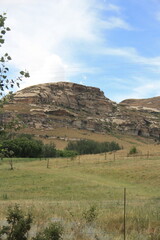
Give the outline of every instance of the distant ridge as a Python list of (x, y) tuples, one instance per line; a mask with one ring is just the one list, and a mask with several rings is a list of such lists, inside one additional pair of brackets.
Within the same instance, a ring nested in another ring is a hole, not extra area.
[(151, 98), (143, 99), (128, 99), (121, 102), (120, 104), (131, 106), (144, 107), (149, 108), (153, 108), (159, 110), (160, 110), (160, 96)]

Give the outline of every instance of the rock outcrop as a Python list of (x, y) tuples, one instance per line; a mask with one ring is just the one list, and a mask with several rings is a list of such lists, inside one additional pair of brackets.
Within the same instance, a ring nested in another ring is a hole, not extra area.
[(60, 82), (56, 83), (50, 83), (37, 85), (29, 87), (15, 93), (13, 101), (5, 105), (3, 116), (1, 113), (1, 118), (3, 122), (7, 122), (12, 118), (17, 118), (29, 128), (44, 129), (51, 129), (62, 127), (85, 129), (92, 131), (103, 132), (118, 132), (149, 137), (160, 138), (160, 97), (154, 98), (150, 100), (126, 100), (118, 104), (105, 97), (103, 92), (99, 88), (90, 87), (68, 82)]
[(146, 111), (145, 110), (156, 112), (160, 112), (160, 96), (158, 97), (151, 98), (145, 99), (128, 99), (121, 102), (120, 104), (127, 106), (133, 107), (138, 110), (142, 110)]

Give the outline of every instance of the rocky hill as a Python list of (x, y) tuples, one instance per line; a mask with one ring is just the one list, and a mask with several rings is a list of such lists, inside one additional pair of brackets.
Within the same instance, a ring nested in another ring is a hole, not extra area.
[(153, 112), (160, 112), (160, 96), (158, 97), (151, 98), (145, 99), (128, 99), (121, 102), (122, 105), (129, 106), (138, 110), (148, 111)]
[(95, 132), (102, 132), (119, 133), (135, 135), (139, 135), (147, 137), (153, 137), (159, 139), (160, 137), (160, 97), (146, 100), (126, 100), (118, 104), (105, 97), (103, 92), (99, 88), (90, 87), (68, 82), (59, 82), (57, 83), (50, 83), (37, 85), (29, 87), (15, 93), (13, 101), (5, 105), (4, 112), (0, 114), (2, 123), (6, 123), (13, 119), (18, 119), (20, 124), (24, 124), (31, 129), (48, 129), (52, 130), (56, 128), (60, 128), (64, 127), (71, 128), (84, 129)]

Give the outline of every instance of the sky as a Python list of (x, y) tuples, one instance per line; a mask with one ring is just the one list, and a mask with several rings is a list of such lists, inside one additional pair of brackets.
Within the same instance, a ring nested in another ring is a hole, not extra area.
[(19, 70), (27, 70), (30, 74), (30, 78), (24, 79), (21, 83), (21, 89), (32, 85), (51, 82), (67, 81), (100, 88), (104, 92), (105, 96), (113, 101), (119, 102), (125, 99), (132, 98), (147, 98), (160, 96), (160, 0), (44, 0), (0, 0), (1, 13), (6, 12), (7, 16), (6, 26), (10, 27), (12, 30), (5, 35), (5, 43), (1, 49), (0, 55), (6, 52), (13, 58), (9, 65), (10, 69), (10, 77), (17, 77)]

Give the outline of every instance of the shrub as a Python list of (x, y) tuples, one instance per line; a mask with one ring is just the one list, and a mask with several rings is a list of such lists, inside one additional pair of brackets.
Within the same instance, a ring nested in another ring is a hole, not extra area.
[(121, 149), (118, 143), (112, 142), (102, 142), (102, 143), (91, 140), (81, 140), (79, 141), (73, 142), (69, 142), (66, 148), (66, 150), (70, 150), (75, 151), (79, 154), (94, 154), (98, 153), (107, 152), (115, 150), (119, 150)]
[(6, 140), (1, 143), (2, 147), (2, 149), (7, 149), (7, 151), (12, 151), (14, 152), (14, 156), (19, 157), (37, 157), (41, 155), (43, 143), (40, 141), (33, 139), (29, 139), (25, 137), (21, 137), (13, 140)]
[(92, 206), (87, 210), (83, 213), (83, 216), (87, 224), (88, 222), (89, 224), (94, 222), (96, 219), (98, 214), (97, 211), (96, 206), (92, 205), (94, 206)]
[(62, 225), (60, 224), (62, 223), (56, 222), (54, 223), (52, 223), (49, 227), (45, 228), (43, 232), (37, 234), (37, 236), (32, 239), (34, 240), (58, 240), (62, 239), (63, 229)]
[(55, 144), (51, 143), (52, 144), (47, 144), (43, 145), (42, 150), (42, 156), (45, 157), (55, 157), (56, 155), (56, 151)]
[(32, 219), (32, 217), (29, 213), (26, 217), (25, 215), (17, 204), (13, 208), (9, 207), (8, 210), (7, 222), (8, 224), (7, 226), (3, 226), (0, 231), (0, 239), (11, 240), (27, 240), (27, 234), (31, 227)]
[(31, 158), (40, 157), (54, 157), (56, 156), (56, 152), (55, 145), (53, 144), (48, 144), (44, 145), (43, 142), (35, 139), (30, 135), (23, 135), (11, 140), (7, 140), (1, 141), (0, 146), (0, 153), (4, 152), (3, 153), (4, 157), (8, 157), (8, 155), (7, 153), (11, 151), (14, 152), (14, 156), (17, 157), (33, 157)]
[[(0, 239), (7, 240), (25, 240), (29, 239), (28, 237), (28, 233), (31, 228), (31, 224), (33, 220), (32, 216), (29, 214), (25, 215), (18, 205), (13, 206), (15, 207), (9, 207), (8, 210), (7, 221), (8, 225), (7, 226), (3, 226), (0, 230)], [(36, 235), (37, 236), (30, 239), (32, 240), (61, 240), (62, 238), (63, 231), (63, 227), (60, 222), (56, 222), (51, 224), (50, 225), (50, 226), (45, 228), (42, 232), (40, 232)]]
[(59, 157), (65, 157), (63, 158), (67, 157), (65, 158), (71, 158), (76, 157), (78, 153), (76, 151), (68, 150), (57, 150), (56, 152), (56, 156)]
[(134, 146), (130, 149), (129, 154), (133, 155), (131, 154), (136, 154), (138, 152), (136, 147)]

